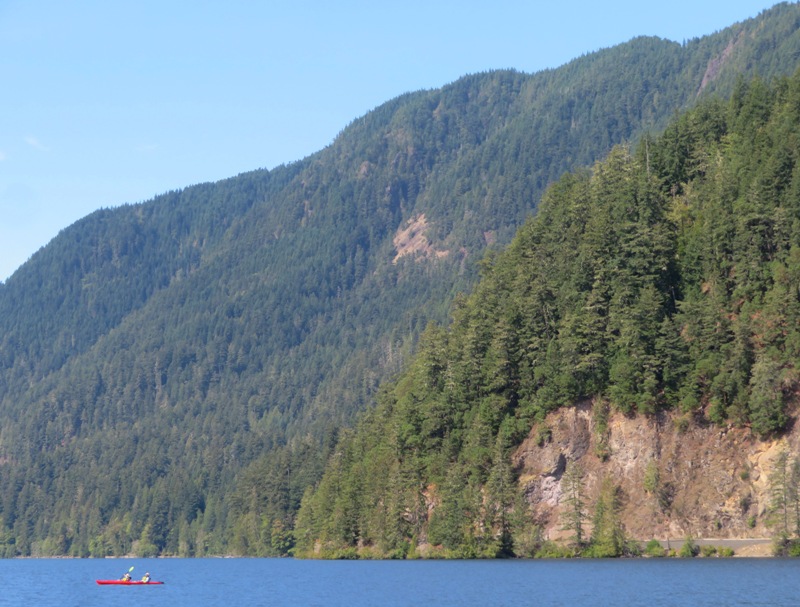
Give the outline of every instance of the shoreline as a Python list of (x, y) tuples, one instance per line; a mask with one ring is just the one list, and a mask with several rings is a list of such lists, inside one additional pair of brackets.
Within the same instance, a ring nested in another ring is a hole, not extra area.
[[(706, 546), (723, 547), (734, 549), (734, 557), (773, 557), (772, 549), (774, 541), (773, 538), (692, 538), (692, 542), (700, 547)], [(686, 538), (677, 538), (657, 539), (663, 548), (677, 550), (686, 542)]]
[[(691, 538), (692, 542), (699, 547), (708, 546), (731, 548), (734, 552), (733, 558), (780, 558), (773, 554), (773, 538)], [(298, 557), (261, 557), (242, 555), (214, 555), (181, 557), (176, 555), (166, 555), (151, 557), (142, 557), (131, 555), (96, 557), (87, 556), (50, 555), (46, 556), (19, 556), (9, 557), (11, 561), (15, 559), (28, 560), (38, 559), (43, 560), (71, 559), (82, 560), (86, 559), (107, 560), (178, 559), (259, 559), (290, 558), (298, 560), (309, 560), (308, 558)], [(678, 551), (688, 539), (676, 537), (663, 539), (655, 538), (664, 549)], [(636, 540), (644, 548), (649, 540)], [(437, 558), (424, 558), (414, 560), (440, 560)], [(652, 558), (646, 556), (637, 558)], [(336, 559), (320, 559), (324, 560), (338, 560)], [(374, 560), (372, 559), (357, 559), (361, 560)], [(491, 560), (503, 560), (501, 559), (487, 559)]]

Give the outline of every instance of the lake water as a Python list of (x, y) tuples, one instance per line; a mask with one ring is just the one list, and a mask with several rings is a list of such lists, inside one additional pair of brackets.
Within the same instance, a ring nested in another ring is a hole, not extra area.
[[(538, 560), (490, 561), (306, 561), (287, 559), (157, 559), (52, 560), (46, 559), (0, 560), (0, 605), (34, 607), (139, 607), (242, 607), (274, 606), (311, 607), (415, 607), (422, 605), (473, 607), (576, 606), (656, 607), (701, 605), (793, 607), (800, 602), (800, 559), (730, 559)], [(154, 580), (163, 580), (166, 585), (144, 587), (98, 586), (94, 580), (118, 578), (132, 566), (134, 579), (149, 571)]]

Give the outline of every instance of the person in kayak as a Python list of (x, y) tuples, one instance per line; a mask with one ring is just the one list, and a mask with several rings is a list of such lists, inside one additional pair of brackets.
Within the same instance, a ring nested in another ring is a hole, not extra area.
[(145, 583), (149, 583), (150, 579), (150, 575), (148, 571), (141, 579), (142, 582)]
[(121, 581), (127, 582), (131, 580), (131, 577), (130, 572), (127, 572), (122, 576)]

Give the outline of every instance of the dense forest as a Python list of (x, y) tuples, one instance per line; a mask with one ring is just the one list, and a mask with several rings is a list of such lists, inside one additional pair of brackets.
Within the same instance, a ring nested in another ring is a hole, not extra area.
[[(473, 295), (456, 301), (450, 327), (428, 326), (408, 370), (381, 390), (377, 405), (337, 447), (317, 488), (305, 494), (295, 529), (298, 554), (412, 556), (420, 545), (437, 546), (440, 554), (463, 557), (527, 554), (536, 531), (511, 464), (511, 451), (548, 412), (592, 397), (602, 406), (631, 415), (648, 416), (671, 408), (689, 424), (699, 418), (723, 425), (747, 426), (758, 436), (775, 436), (785, 429), (800, 386), (800, 73), (768, 86), (762, 79), (738, 84), (729, 102), (713, 98), (675, 119), (659, 137), (646, 137), (635, 147), (619, 146), (591, 168), (566, 174), (546, 192), (536, 217), (526, 222), (505, 252), (488, 257)], [(624, 541), (611, 542), (606, 533), (614, 496), (613, 481), (601, 493), (603, 517), (594, 526), (600, 554), (610, 557), (627, 549)], [(562, 480), (568, 502), (577, 492), (579, 473), (568, 466)]]
[[(413, 350), (421, 350), (411, 369), (445, 340), (444, 326), (456, 294), (472, 290), (487, 249), (501, 251), (536, 208), (546, 188), (568, 170), (591, 165), (620, 143), (661, 131), (676, 112), (708, 97), (753, 97), (738, 79), (760, 74), (764, 82), (793, 73), (800, 55), (800, 6), (785, 3), (724, 31), (681, 44), (655, 38), (637, 38), (534, 75), (502, 70), (469, 76), (436, 90), (412, 93), (394, 99), (348, 125), (329, 147), (297, 163), (170, 192), (145, 203), (98, 211), (65, 229), (0, 286), (0, 555), (121, 555), (285, 554), (294, 543), (292, 531), (303, 494), (320, 479), (329, 457), (358, 414), (370, 407), (383, 382), (401, 373)], [(595, 388), (620, 391), (620, 405), (645, 412), (664, 399), (690, 407), (707, 396), (706, 383), (715, 382), (715, 412), (719, 417), (757, 421), (749, 409), (751, 344), (720, 340), (699, 369), (684, 367), (682, 342), (672, 334), (676, 376), (664, 379), (648, 364), (647, 389), (640, 385), (644, 352), (623, 353), (619, 343), (591, 351), (585, 318), (573, 318), (573, 345), (538, 336), (548, 346), (526, 362), (524, 373), (540, 379), (520, 390), (513, 418), (523, 420)], [(696, 136), (673, 123), (674, 151), (646, 136), (647, 170), (675, 183), (671, 197), (685, 197), (696, 164), (680, 158)], [(647, 290), (632, 277), (630, 297), (651, 296), (664, 330), (682, 308), (706, 301), (674, 280), (675, 264)], [(619, 330), (646, 351), (647, 338), (608, 311), (597, 331)], [(581, 375), (545, 383), (542, 372), (583, 354)], [(547, 194), (550, 199), (589, 186), (580, 173), (562, 180)], [(710, 376), (708, 371), (736, 347), (743, 353), (727, 374)], [(759, 422), (766, 432), (782, 423), (781, 409), (773, 403)], [(483, 382), (477, 374), (462, 386), (465, 408)], [(542, 305), (557, 307), (568, 293), (541, 293)], [(541, 319), (527, 313), (519, 319), (532, 333)], [(659, 246), (689, 248), (689, 241), (675, 244), (658, 231)], [(606, 163), (634, 166), (619, 149)], [(636, 186), (662, 196), (665, 185)], [(502, 257), (488, 256), (486, 267), (502, 266)], [(668, 284), (676, 289), (665, 302), (662, 288)], [(468, 321), (459, 310), (454, 329)], [(651, 254), (669, 258), (669, 250), (654, 249)], [(474, 335), (476, 349), (490, 337)], [(753, 219), (754, 234), (768, 229)], [(775, 365), (773, 357), (752, 364)], [(381, 402), (396, 388), (383, 388)], [(442, 421), (450, 413), (442, 400)]]

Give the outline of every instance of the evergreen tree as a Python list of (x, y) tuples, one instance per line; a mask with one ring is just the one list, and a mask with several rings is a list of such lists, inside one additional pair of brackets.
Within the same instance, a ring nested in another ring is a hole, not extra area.
[(583, 469), (575, 460), (569, 460), (561, 480), (562, 488), (562, 501), (564, 505), (562, 512), (563, 529), (573, 532), (572, 541), (578, 550), (582, 549), (584, 542), (583, 526), (587, 518)]
[(773, 462), (769, 478), (770, 502), (769, 506), (771, 515), (770, 520), (776, 531), (775, 541), (777, 549), (782, 552), (788, 544), (790, 536), (790, 517), (793, 507), (794, 497), (798, 488), (793, 482), (792, 473), (792, 463), (787, 449), (784, 445), (778, 452)]
[(602, 482), (599, 495), (595, 505), (591, 543), (591, 552), (594, 557), (617, 557), (623, 555), (626, 549), (625, 542), (625, 536), (621, 516), (621, 499), (619, 487), (607, 475)]

